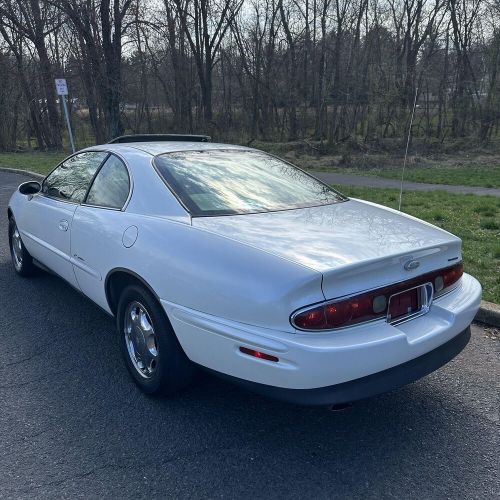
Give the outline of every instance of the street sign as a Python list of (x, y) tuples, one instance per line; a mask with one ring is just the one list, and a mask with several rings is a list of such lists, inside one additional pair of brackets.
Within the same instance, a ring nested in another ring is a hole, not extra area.
[(55, 83), (57, 95), (61, 96), (63, 106), (68, 130), (68, 134), (73, 153), (75, 153), (75, 149), (73, 135), (71, 127), (66, 99), (66, 97), (68, 94), (68, 89), (66, 79), (55, 79)]
[(55, 79), (55, 82), (57, 95), (63, 96), (67, 96), (68, 94), (68, 89), (66, 79)]

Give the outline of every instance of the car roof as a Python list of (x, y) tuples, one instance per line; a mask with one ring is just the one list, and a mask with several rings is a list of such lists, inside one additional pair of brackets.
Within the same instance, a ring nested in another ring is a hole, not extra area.
[(166, 141), (164, 142), (131, 142), (123, 143), (105, 144), (88, 148), (90, 150), (100, 149), (110, 151), (114, 151), (118, 153), (123, 152), (131, 148), (142, 151), (154, 156), (165, 153), (180, 151), (185, 151), (194, 150), (198, 151), (227, 149), (242, 150), (253, 150), (253, 148), (242, 146), (229, 144), (205, 142)]

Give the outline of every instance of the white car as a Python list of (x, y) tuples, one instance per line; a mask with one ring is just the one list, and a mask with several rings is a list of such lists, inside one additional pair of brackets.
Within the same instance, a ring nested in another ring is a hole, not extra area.
[(169, 394), (186, 387), (198, 365), (266, 395), (300, 404), (325, 405), (345, 403), (390, 390), (420, 378), (448, 362), (464, 348), (470, 337), (470, 325), (480, 305), (481, 287), (476, 279), (463, 273), (460, 239), (445, 231), (400, 212), (358, 199), (349, 199), (303, 171), (271, 155), (247, 147), (210, 143), (205, 136), (125, 136), (107, 144), (85, 149), (62, 162), (41, 182), (24, 182), (13, 195), (8, 208), (10, 245), (15, 271), (24, 277), (32, 273), (35, 265), (56, 273), (110, 314), (115, 316), (124, 360), (135, 382), (148, 394)]

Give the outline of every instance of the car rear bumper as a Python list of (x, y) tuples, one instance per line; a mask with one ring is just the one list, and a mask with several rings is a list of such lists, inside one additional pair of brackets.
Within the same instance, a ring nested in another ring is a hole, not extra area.
[[(332, 387), (340, 394), (347, 390), (344, 384), (361, 383), (362, 388), (373, 387), (370, 377), (385, 378), (385, 372), (413, 362), (419, 367), (417, 360), (426, 355), (433, 359), (444, 349), (443, 362), (435, 361), (436, 368), (447, 362), (447, 351), (442, 347), (460, 337), (469, 327), (480, 305), (481, 285), (472, 277), (465, 274), (453, 291), (435, 300), (427, 314), (397, 325), (390, 325), (384, 319), (335, 331), (319, 333), (280, 331), (234, 322), (196, 311), (161, 300), (181, 345), (189, 359), (206, 368), (243, 381), (271, 388), (268, 392), (284, 393), (305, 390), (313, 394), (330, 393)], [(240, 347), (262, 352), (277, 357), (279, 361), (275, 362), (257, 358), (241, 352)], [(409, 381), (414, 380), (435, 369), (430, 362), (420, 376), (413, 367), (406, 375)], [(392, 378), (402, 377), (402, 383), (390, 382), (385, 390), (407, 383), (405, 378), (397, 370)], [(352, 400), (355, 392), (345, 399)], [(368, 396), (372, 389), (366, 389)], [(322, 401), (330, 399), (317, 397)]]
[(354, 380), (334, 385), (311, 389), (290, 389), (255, 383), (209, 370), (219, 376), (259, 394), (279, 400), (300, 405), (321, 406), (336, 405), (352, 402), (396, 389), (415, 381), (438, 369), (455, 357), (463, 350), (469, 341), (471, 335), (470, 326), (446, 343), (432, 351), (395, 367)]

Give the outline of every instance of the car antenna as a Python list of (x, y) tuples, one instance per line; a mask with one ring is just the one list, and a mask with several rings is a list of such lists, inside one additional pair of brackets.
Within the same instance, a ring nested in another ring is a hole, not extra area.
[(409, 127), (408, 133), (405, 153), (403, 167), (401, 177), (400, 191), (399, 198), (399, 203), (398, 210), (401, 211), (404, 177), (406, 166), (409, 146), (411, 137), (412, 127), (417, 100), (418, 92), (418, 85), (415, 90), (415, 95), (412, 112)]

